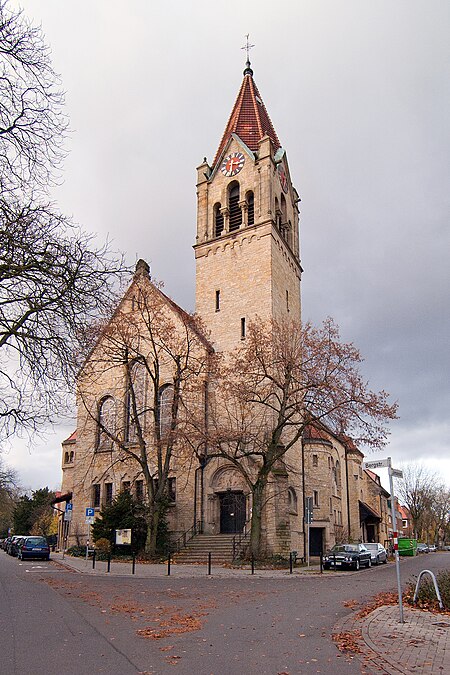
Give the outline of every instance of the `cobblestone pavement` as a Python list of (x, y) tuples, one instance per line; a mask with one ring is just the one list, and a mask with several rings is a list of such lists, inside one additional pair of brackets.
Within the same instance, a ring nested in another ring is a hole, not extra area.
[(374, 654), (372, 660), (388, 673), (393, 674), (402, 673), (406, 674), (415, 673), (436, 675), (442, 672), (442, 675), (450, 673), (450, 616), (443, 614), (436, 614), (404, 606), (404, 624), (399, 623), (399, 611), (398, 606), (384, 606), (375, 610), (359, 623), (364, 642)]

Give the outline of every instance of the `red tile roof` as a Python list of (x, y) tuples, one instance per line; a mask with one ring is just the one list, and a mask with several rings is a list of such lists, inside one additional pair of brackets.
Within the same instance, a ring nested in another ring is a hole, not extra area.
[(281, 147), (276, 133), (253, 78), (250, 70), (246, 69), (241, 87), (226, 127), (220, 143), (213, 164), (213, 168), (219, 160), (226, 145), (232, 133), (236, 134), (254, 153), (258, 148), (259, 141), (266, 135), (270, 137), (276, 149)]

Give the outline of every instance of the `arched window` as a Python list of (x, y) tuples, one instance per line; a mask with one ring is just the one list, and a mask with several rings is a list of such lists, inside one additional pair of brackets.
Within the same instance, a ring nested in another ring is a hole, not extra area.
[(220, 236), (223, 230), (224, 226), (224, 218), (221, 212), (221, 204), (217, 202), (214, 206), (214, 222), (215, 236), (218, 237)]
[(229, 193), (229, 232), (239, 229), (242, 223), (242, 212), (239, 205), (240, 195), (239, 183), (234, 183), (230, 186)]
[(246, 196), (247, 208), (247, 225), (250, 226), (254, 224), (254, 196), (253, 192), (248, 192)]
[(173, 385), (168, 384), (161, 387), (159, 397), (160, 406), (159, 409), (160, 418), (159, 420), (161, 437), (164, 437), (170, 430), (172, 419), (172, 406), (174, 395), (174, 390)]
[(128, 382), (128, 389), (126, 397), (126, 440), (129, 442), (136, 442), (139, 437), (138, 429), (144, 431), (145, 413), (145, 368), (141, 363), (135, 362), (129, 368), (130, 382)]
[(115, 434), (115, 400), (110, 396), (106, 396), (100, 401), (98, 413), (98, 450), (112, 450), (113, 441), (108, 433)]
[(291, 486), (288, 490), (288, 508), (290, 513), (294, 515), (298, 515), (298, 500), (296, 492)]
[(336, 483), (338, 490), (341, 488), (341, 472), (340, 463), (338, 459), (336, 462), (335, 469)]

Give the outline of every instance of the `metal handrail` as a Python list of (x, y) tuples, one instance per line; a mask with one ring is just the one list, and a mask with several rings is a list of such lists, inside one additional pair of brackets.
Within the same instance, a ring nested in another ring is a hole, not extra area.
[(182, 548), (185, 548), (188, 542), (195, 536), (200, 533), (202, 529), (201, 525), (202, 525), (201, 521), (197, 521), (193, 526), (184, 532), (182, 534), (174, 543), (170, 545), (171, 552), (180, 552)]

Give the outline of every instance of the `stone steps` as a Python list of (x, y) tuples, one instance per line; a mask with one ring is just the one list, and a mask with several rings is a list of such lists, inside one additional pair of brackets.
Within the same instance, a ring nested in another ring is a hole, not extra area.
[(180, 552), (174, 555), (174, 561), (179, 564), (197, 564), (202, 563), (207, 564), (208, 560), (208, 554), (211, 553), (211, 560), (212, 564), (228, 563), (233, 561), (233, 538), (236, 536), (232, 534), (212, 535), (208, 535), (200, 534), (193, 537)]

